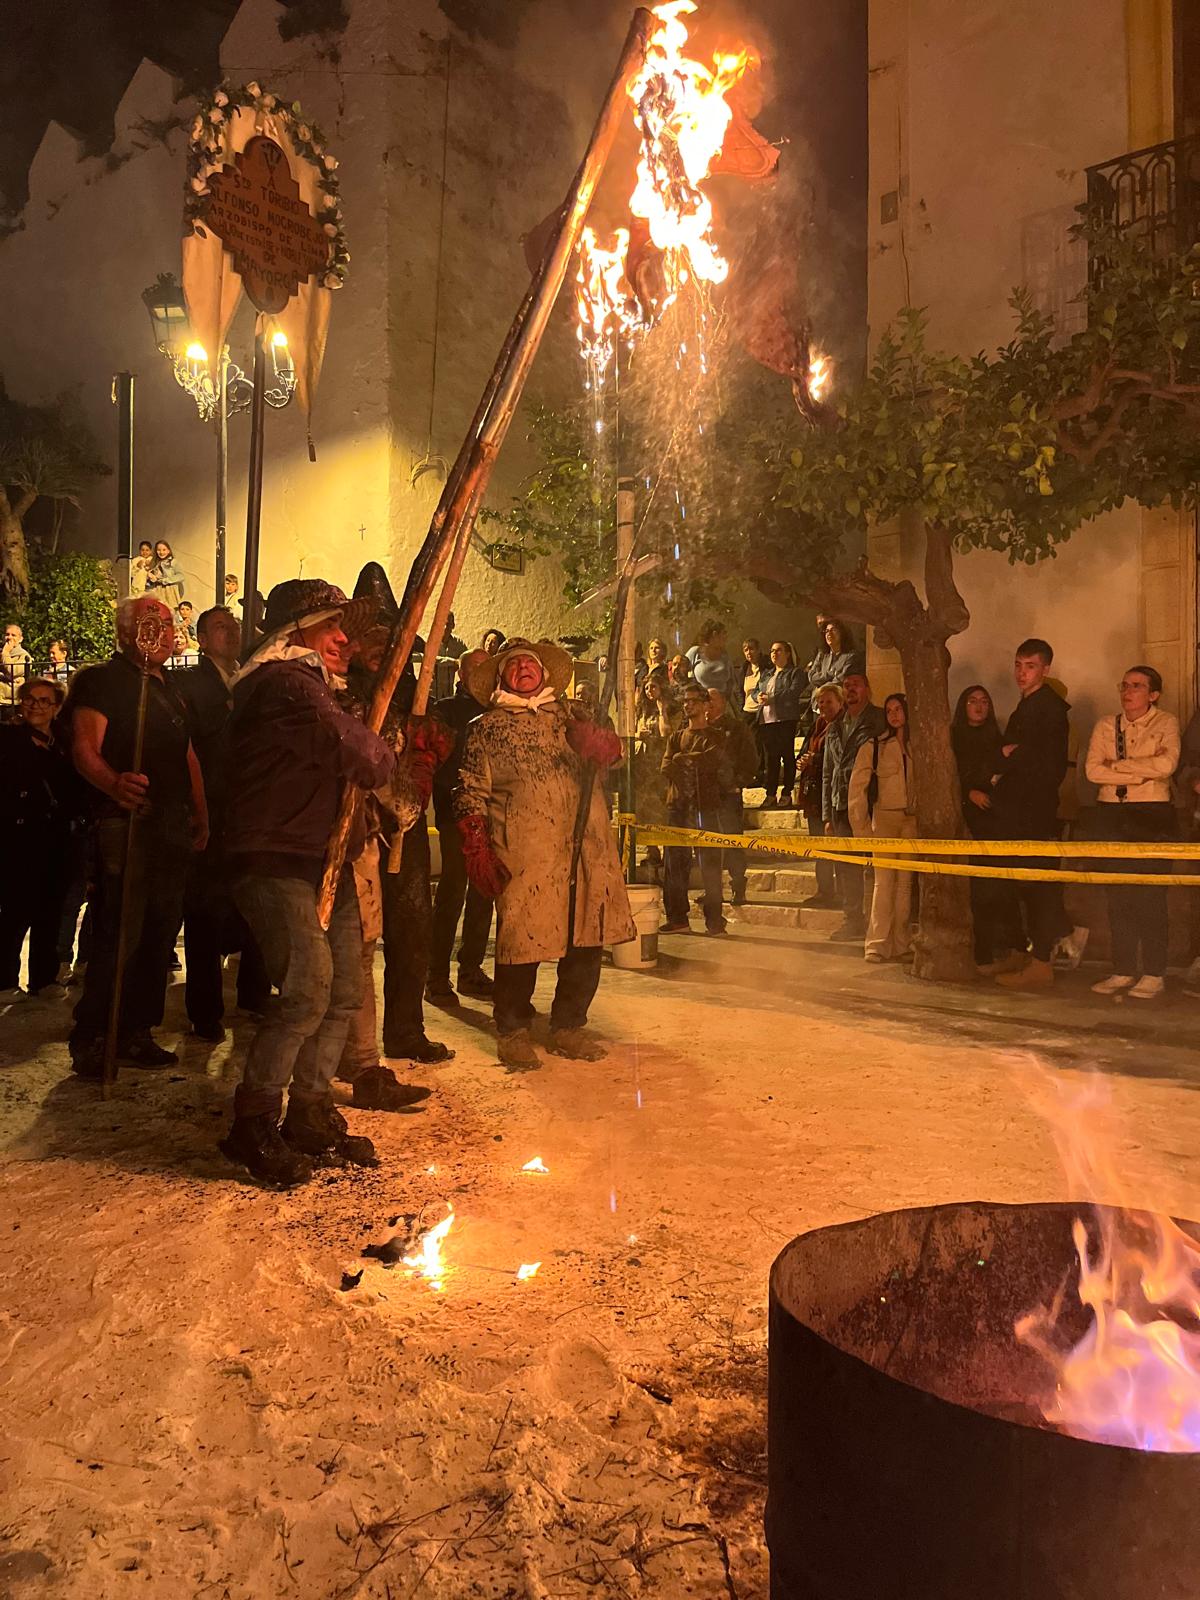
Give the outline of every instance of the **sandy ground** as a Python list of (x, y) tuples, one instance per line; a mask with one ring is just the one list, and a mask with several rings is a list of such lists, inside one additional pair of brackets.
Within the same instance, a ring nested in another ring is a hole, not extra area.
[[(798, 934), (738, 928), (727, 942), (675, 938), (655, 975), (606, 970), (593, 1018), (614, 1042), (608, 1061), (506, 1077), (493, 1062), (486, 1015), (475, 1003), (429, 1027), (457, 1049), (421, 1116), (351, 1115), (379, 1146), (379, 1170), (332, 1174), (283, 1197), (243, 1183), (216, 1150), (247, 1025), (214, 1052), (188, 1042), (176, 1071), (123, 1074), (110, 1102), (66, 1073), (64, 1002), (23, 1005), (0, 1018), (0, 1227), (6, 1240), (0, 1322), (0, 1596), (182, 1597), (420, 1597), (685, 1596), (762, 1600), (768, 1590), (762, 1516), (767, 1275), (773, 1257), (796, 1232), (891, 1207), (959, 1199), (1061, 1199), (1064, 1188), (1049, 1136), (1025, 1103), (1009, 1051), (1031, 1049), (1065, 1075), (1094, 1063), (1108, 1076), (1125, 1128), (1122, 1163), (1133, 1185), (1185, 1214), (1200, 1215), (1199, 1002), (1178, 999), (1151, 1016), (1095, 1002), (1082, 974), (1050, 1000), (931, 989)], [(403, 1227), (405, 1213), (437, 1222), (453, 1203), (444, 1290), (359, 1254)], [(164, 1039), (182, 1029), (181, 990), (173, 989)], [(535, 1261), (538, 1276), (518, 1283), (515, 1268)], [(519, 1171), (540, 1155), (548, 1177)]]

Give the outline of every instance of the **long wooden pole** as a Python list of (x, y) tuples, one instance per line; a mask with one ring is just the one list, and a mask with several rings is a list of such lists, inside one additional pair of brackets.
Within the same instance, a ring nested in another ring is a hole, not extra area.
[(249, 653), (256, 641), (258, 622), (258, 581), (264, 445), (266, 374), (265, 359), (265, 337), (260, 316), (255, 334), (248, 482), (246, 537), (243, 571), (244, 586), (242, 643), (244, 655)]
[[(409, 574), (394, 643), (381, 666), (365, 723), (376, 733), (382, 727), (394, 690), (407, 663), (420, 621), (438, 577), (465, 525), (468, 539), (474, 509), (485, 489), (578, 242), (597, 185), (622, 123), (628, 85), (644, 61), (647, 45), (657, 23), (648, 10), (637, 9), (590, 140), (565, 201), (560, 224), (548, 246), (490, 379), (470, 430), (448, 478), (424, 542)], [(322, 927), (328, 926), (359, 793), (354, 786), (347, 785), (329, 847), (318, 906)]]

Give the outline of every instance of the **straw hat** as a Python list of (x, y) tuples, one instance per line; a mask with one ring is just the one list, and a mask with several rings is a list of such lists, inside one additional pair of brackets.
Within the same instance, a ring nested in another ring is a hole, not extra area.
[(469, 692), (483, 705), (491, 704), (505, 661), (516, 654), (531, 655), (541, 663), (549, 686), (559, 695), (564, 692), (572, 677), (573, 663), (568, 652), (550, 641), (542, 640), (535, 642), (520, 638), (509, 638), (495, 656), (480, 651), (471, 652), (471, 658), (464, 657), (460, 663), (460, 674)]

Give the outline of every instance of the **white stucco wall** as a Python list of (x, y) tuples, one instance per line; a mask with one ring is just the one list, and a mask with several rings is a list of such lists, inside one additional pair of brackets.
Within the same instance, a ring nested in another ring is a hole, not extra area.
[[(1084, 260), (1064, 239), (1085, 192), (1084, 167), (1122, 153), (1128, 146), (1129, 102), (1124, 0), (1067, 0), (1050, 18), (1039, 0), (870, 0), (871, 134), (869, 317), (874, 338), (905, 303), (927, 308), (931, 344), (966, 354), (998, 346), (1011, 335), (1009, 296), (1016, 284), (1029, 284), (1046, 307), (1062, 311), (1083, 282)], [(1056, 670), (1069, 687), (1081, 728), (1113, 704), (1115, 684), (1125, 666), (1138, 659), (1141, 510), (1130, 505), (1081, 529), (1052, 562), (1016, 569), (994, 553), (978, 552), (959, 558), (955, 572), (973, 617), (969, 632), (951, 641), (953, 693), (972, 680), (988, 683), (1004, 708), (1011, 704), (1012, 646), (1029, 634), (1047, 637), (1056, 649)], [(882, 221), (881, 202), (894, 191), (900, 206), (895, 221)]]

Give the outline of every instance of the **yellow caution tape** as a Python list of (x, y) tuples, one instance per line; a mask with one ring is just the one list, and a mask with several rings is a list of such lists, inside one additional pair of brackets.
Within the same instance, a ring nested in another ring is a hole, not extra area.
[[(1200, 844), (1117, 842), (1010, 841), (879, 839), (861, 840), (780, 832), (729, 834), (706, 830), (653, 825), (637, 827), (638, 844), (695, 848), (740, 849), (795, 858), (823, 859), (854, 865), (938, 875), (998, 878), (1021, 881), (1092, 883), (1107, 885), (1181, 886), (1200, 887), (1200, 872), (1190, 875), (1161, 873), (1064, 871), (1049, 867), (1040, 869), (912, 859), (919, 854), (966, 856), (1031, 856), (1058, 859), (1063, 857), (1200, 861)], [(625, 828), (635, 825), (627, 813), (617, 819)]]

